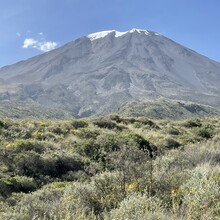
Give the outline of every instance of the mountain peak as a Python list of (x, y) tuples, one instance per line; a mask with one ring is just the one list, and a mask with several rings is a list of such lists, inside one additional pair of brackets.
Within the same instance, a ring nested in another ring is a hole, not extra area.
[(129, 33), (132, 33), (136, 32), (140, 34), (151, 35), (149, 34), (159, 35), (159, 33), (154, 32), (143, 29), (139, 29), (133, 28), (133, 29), (123, 32), (115, 30), (110, 30), (98, 32), (90, 34), (87, 36), (91, 41), (106, 37), (108, 35), (112, 33), (114, 33), (115, 37), (117, 38)]

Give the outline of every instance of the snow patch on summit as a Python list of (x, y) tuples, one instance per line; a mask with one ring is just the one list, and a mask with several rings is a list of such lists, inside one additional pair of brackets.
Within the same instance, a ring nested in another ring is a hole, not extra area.
[(114, 32), (114, 30), (108, 30), (110, 31), (105, 31), (93, 33), (88, 35), (87, 37), (91, 39), (89, 40), (95, 40), (100, 38), (104, 38), (106, 36), (110, 33)]
[(120, 37), (128, 33), (127, 31), (125, 32), (123, 32), (115, 31), (115, 37)]
[(98, 32), (90, 34), (87, 36), (91, 41), (106, 37), (109, 34), (114, 32), (116, 38), (120, 37), (128, 33), (132, 33), (136, 32), (140, 34), (150, 35), (154, 34), (152, 35), (159, 35), (158, 33), (147, 31), (149, 30), (139, 29), (134, 29), (136, 28), (132, 29), (128, 31), (122, 32), (114, 30), (110, 30), (106, 31)]
[(133, 28), (133, 29), (127, 32), (132, 33), (136, 32), (140, 34), (143, 33), (147, 35), (151, 34), (149, 32), (149, 31), (142, 29), (137, 29)]

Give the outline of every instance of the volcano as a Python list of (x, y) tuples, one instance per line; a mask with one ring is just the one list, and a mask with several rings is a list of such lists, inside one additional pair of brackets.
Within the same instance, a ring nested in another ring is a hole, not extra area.
[(220, 63), (212, 60), (189, 49), (156, 32), (147, 30), (134, 29), (123, 32), (112, 30), (99, 32), (84, 36), (54, 50), (0, 69), (0, 102), (16, 102), (21, 101), (41, 105), (45, 107), (65, 110), (71, 112), (79, 117), (84, 117), (96, 115), (104, 115), (116, 111), (126, 103), (133, 102), (141, 102), (163, 98), (167, 99), (188, 101), (220, 108)]

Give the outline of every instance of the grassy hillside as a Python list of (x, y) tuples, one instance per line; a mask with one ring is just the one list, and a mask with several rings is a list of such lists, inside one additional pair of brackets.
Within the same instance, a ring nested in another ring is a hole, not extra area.
[(53, 108), (48, 108), (38, 104), (31, 102), (9, 102), (4, 101), (0, 102), (0, 117), (17, 118), (17, 119), (32, 118), (41, 119), (45, 118), (60, 119), (65, 119), (69, 118), (69, 119), (74, 117), (74, 115), (69, 112), (64, 111), (64, 110)]
[[(154, 119), (186, 119), (199, 117), (220, 116), (220, 110), (206, 105), (201, 105), (194, 103), (180, 101), (176, 101), (164, 99), (157, 100), (144, 102), (134, 102), (128, 103), (124, 105), (118, 110), (118, 114), (128, 117), (138, 117), (143, 116)], [(5, 117), (17, 119), (25, 119), (29, 118), (42, 119), (46, 118), (55, 119), (66, 119), (77, 118), (77, 115), (73, 115), (75, 114), (61, 109), (54, 108), (50, 108), (31, 102), (13, 102), (0, 101), (0, 116)], [(111, 109), (108, 111), (111, 112)]]
[(200, 117), (216, 116), (216, 115), (220, 116), (220, 110), (209, 106), (188, 102), (181, 101), (177, 101), (162, 99), (160, 99), (155, 101), (138, 102), (134, 102), (128, 103), (123, 106), (119, 109), (119, 114), (126, 116), (136, 117), (143, 116), (156, 119), (186, 119)]
[(184, 120), (180, 121), (160, 120), (151, 120), (145, 117), (133, 118), (114, 115), (104, 117), (64, 121), (56, 120), (12, 120), (1, 118), (0, 123), (0, 219), (4, 220), (37, 219), (67, 220), (76, 219), (103, 219), (107, 220), (116, 219), (167, 219), (171, 220), (182, 219), (218, 219), (220, 215), (220, 168), (219, 164), (220, 158), (220, 118), (215, 117), (211, 118)]

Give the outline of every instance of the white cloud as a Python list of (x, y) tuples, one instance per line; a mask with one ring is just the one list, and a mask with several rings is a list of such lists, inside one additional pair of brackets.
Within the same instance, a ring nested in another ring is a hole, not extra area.
[(26, 48), (34, 48), (41, 51), (46, 52), (47, 52), (56, 48), (57, 47), (57, 43), (56, 42), (41, 40), (36, 40), (33, 38), (26, 38), (24, 41), (23, 46), (21, 47)]
[(40, 49), (42, 51), (47, 52), (56, 48), (57, 44), (56, 42), (49, 41), (47, 42), (38, 42), (38, 46), (37, 49)]
[(34, 40), (36, 39), (31, 38), (27, 38), (24, 40), (23, 47), (24, 48), (28, 48), (30, 47), (37, 48), (35, 47), (38, 43), (38, 41)]
[(43, 36), (45, 34), (42, 32), (37, 33), (41, 36)]

